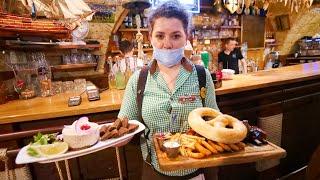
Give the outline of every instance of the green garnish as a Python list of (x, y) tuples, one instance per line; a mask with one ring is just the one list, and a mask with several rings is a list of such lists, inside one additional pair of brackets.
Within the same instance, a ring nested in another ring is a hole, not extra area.
[(32, 145), (44, 145), (51, 144), (56, 141), (56, 134), (46, 134), (44, 135), (39, 132), (34, 136), (33, 137), (33, 141)]
[(29, 155), (33, 157), (39, 157), (40, 155), (39, 154), (34, 148), (30, 147), (27, 149), (28, 156)]

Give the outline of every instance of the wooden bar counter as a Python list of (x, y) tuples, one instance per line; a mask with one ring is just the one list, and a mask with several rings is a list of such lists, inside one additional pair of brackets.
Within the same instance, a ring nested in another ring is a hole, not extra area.
[[(71, 94), (60, 94), (55, 96), (42, 98), (40, 97), (28, 100), (18, 100), (9, 102), (0, 106), (0, 124), (12, 123), (52, 118), (78, 115), (94, 113), (119, 110), (120, 108), (124, 92), (123, 90), (108, 90), (101, 93), (101, 100), (99, 101), (89, 102), (85, 94), (83, 96), (81, 106), (68, 107), (67, 102)], [(232, 80), (223, 81), (223, 86), (215, 91), (217, 96), (227, 94), (234, 93), (263, 88), (310, 80), (320, 78), (320, 62), (316, 62), (314, 63), (308, 63), (300, 65), (291, 66), (265, 71), (261, 71), (245, 75), (235, 75)]]
[[(306, 165), (312, 153), (320, 143), (320, 138), (311, 138), (318, 137), (318, 129), (320, 125), (319, 116), (316, 112), (320, 112), (320, 62), (308, 63), (242, 75), (235, 75), (233, 80), (223, 81), (222, 87), (216, 90), (218, 106), (222, 112), (232, 115), (240, 119), (248, 119), (251, 124), (259, 124), (261, 118), (282, 114), (282, 121), (281, 145), (287, 152), (287, 157), (281, 161), (277, 177), (293, 171)], [(60, 128), (65, 124), (70, 124), (78, 118), (84, 115), (89, 117), (91, 121), (99, 122), (112, 121), (116, 118), (121, 105), (124, 91), (114, 90), (108, 90), (101, 93), (101, 101), (88, 102), (86, 95), (82, 95), (82, 104), (75, 107), (68, 107), (67, 102), (69, 95), (64, 94), (43, 98), (39, 97), (28, 100), (18, 100), (9, 102), (0, 106), (0, 145), (5, 146), (9, 149), (18, 149), (28, 142), (19, 132), (31, 132), (48, 128)], [(95, 179), (112, 178), (118, 175), (114, 149), (108, 149), (95, 154), (71, 160), (71, 165), (75, 170), (71, 172), (74, 179)], [(133, 142), (121, 148), (123, 166), (123, 177), (131, 179), (138, 179), (141, 167), (141, 159), (138, 145)], [(221, 167), (219, 173), (219, 179), (252, 179), (263, 178), (261, 174), (256, 171), (254, 163), (235, 167), (231, 166)], [(52, 179), (46, 175), (50, 173), (56, 174), (54, 167), (49, 165), (45, 166), (34, 163), (31, 168), (33, 174), (39, 179)], [(15, 140), (7, 137), (12, 133), (21, 139)], [(99, 162), (100, 166), (91, 165)], [(52, 176), (53, 180), (59, 176)], [(266, 179), (275, 179), (273, 176)]]
[(72, 94), (64, 93), (49, 97), (38, 97), (33, 99), (25, 100), (21, 100), (11, 101), (7, 103), (0, 106), (0, 124), (13, 123), (31, 121), (53, 118), (86, 114), (118, 110), (120, 109), (124, 91), (122, 90), (108, 90), (100, 93), (101, 100), (89, 102), (85, 93), (82, 96), (82, 103), (78, 106), (68, 107), (68, 98), (72, 96)]

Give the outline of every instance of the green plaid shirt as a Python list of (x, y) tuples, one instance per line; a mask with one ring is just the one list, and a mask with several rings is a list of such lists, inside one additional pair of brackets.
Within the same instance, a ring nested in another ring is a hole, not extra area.
[[(185, 59), (185, 60), (179, 71), (179, 74), (176, 81), (175, 89), (171, 92), (168, 88), (164, 79), (157, 69), (153, 73), (150, 67), (145, 88), (142, 109), (142, 117), (147, 127), (150, 131), (149, 140), (146, 141), (151, 149), (151, 160), (152, 164), (156, 170), (163, 174), (171, 176), (182, 176), (190, 174), (196, 171), (196, 169), (181, 170), (166, 172), (160, 170), (154, 147), (150, 140), (152, 140), (152, 134), (160, 132), (178, 132), (187, 130), (189, 127), (187, 121), (189, 112), (198, 107), (202, 107), (202, 103), (199, 91), (199, 86), (197, 72), (195, 66), (190, 61)], [(128, 82), (125, 92), (120, 111), (118, 115), (119, 118), (127, 117), (132, 120), (137, 120), (137, 110), (138, 112), (136, 97), (137, 87), (137, 83), (140, 71), (136, 71), (132, 76)], [(207, 92), (204, 106), (218, 109), (216, 102), (213, 82), (210, 74), (208, 70), (206, 70), (206, 84)], [(189, 96), (193, 94), (196, 98), (196, 101), (182, 103), (178, 98), (184, 96)], [(148, 154), (148, 150), (146, 144), (142, 142), (141, 147), (142, 155), (145, 161)], [(184, 66), (185, 62), (189, 64), (190, 70)]]

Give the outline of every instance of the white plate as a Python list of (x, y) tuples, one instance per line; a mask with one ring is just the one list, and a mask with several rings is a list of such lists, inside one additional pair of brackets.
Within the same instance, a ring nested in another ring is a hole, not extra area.
[(40, 158), (29, 156), (27, 153), (27, 149), (29, 145), (26, 146), (21, 149), (18, 154), (16, 160), (16, 164), (25, 164), (37, 162), (42, 163), (49, 163), (64, 160), (73, 158), (90, 154), (107, 148), (112, 147), (123, 142), (124, 142), (132, 137), (136, 134), (144, 130), (146, 128), (143, 124), (136, 120), (130, 120), (129, 123), (135, 124), (139, 125), (138, 129), (135, 131), (118, 138), (110, 139), (109, 139), (105, 141), (99, 141), (94, 145), (88, 148), (80, 150), (74, 151), (69, 151), (63, 154), (53, 156), (49, 157), (38, 157)]

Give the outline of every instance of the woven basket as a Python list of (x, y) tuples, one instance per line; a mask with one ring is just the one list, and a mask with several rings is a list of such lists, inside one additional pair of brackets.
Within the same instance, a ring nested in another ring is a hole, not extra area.
[(11, 170), (9, 170), (8, 165), (9, 158), (7, 156), (7, 149), (3, 148), (1, 149), (0, 150), (0, 161), (4, 162), (5, 166), (5, 170), (4, 171), (0, 171), (0, 180), (32, 180), (32, 178), (31, 174), (29, 170), (29, 167), (26, 165), (20, 168), (16, 168)]
[(28, 166), (26, 164), (24, 167), (12, 169), (13, 170), (8, 170), (9, 177), (6, 172), (7, 171), (0, 171), (0, 179), (3, 180), (32, 180), (32, 177)]

